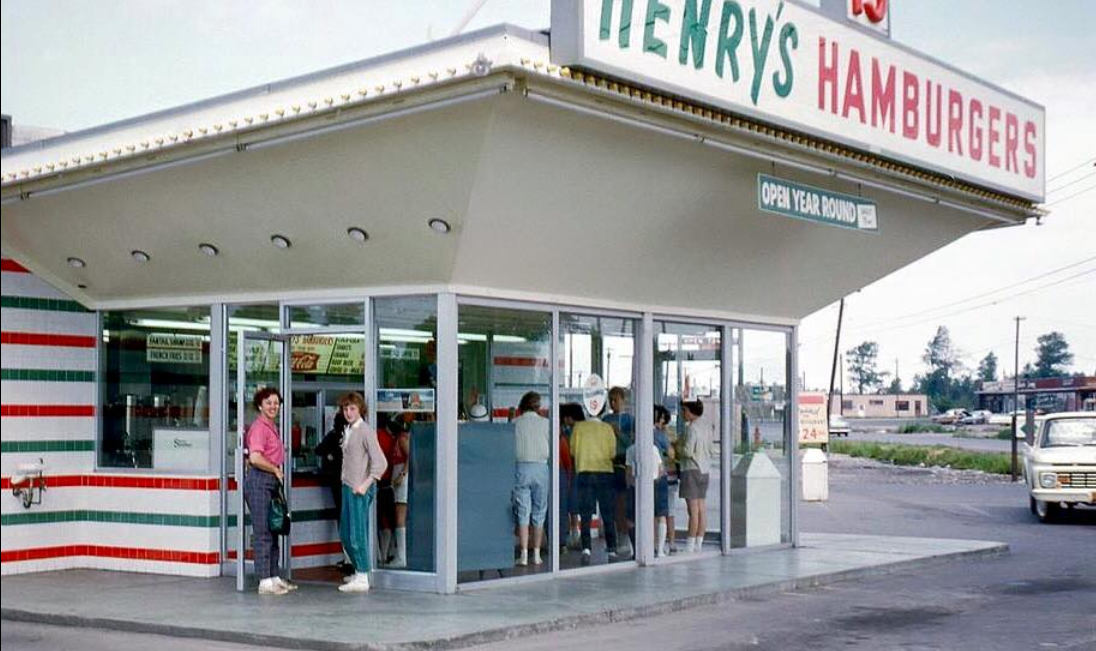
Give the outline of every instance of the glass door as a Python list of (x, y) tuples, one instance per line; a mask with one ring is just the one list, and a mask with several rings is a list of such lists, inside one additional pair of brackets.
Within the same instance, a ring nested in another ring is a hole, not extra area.
[[(227, 556), (235, 558), (236, 590), (244, 591), (246, 568), (251, 551), (244, 500), (243, 481), (246, 461), (245, 440), (247, 429), (257, 416), (251, 401), (260, 389), (268, 387), (275, 388), (284, 396), (289, 394), (284, 370), (287, 366), (288, 345), (286, 336), (281, 335), (240, 330), (233, 339), (235, 343), (236, 397), (236, 438), (232, 469), (232, 483), (236, 486), (226, 514), (229, 534), (225, 537), (228, 544)], [(283, 405), (279, 425), (283, 446), (287, 440), (285, 410), (289, 405)], [(291, 493), (290, 473), (286, 473), (287, 479), (286, 492)], [(282, 547), (283, 560), (287, 558), (289, 545)]]
[(287, 445), (287, 490), (294, 517), (286, 566), (299, 581), (339, 582), (348, 568), (340, 563), (343, 559), (338, 527), (341, 503), (341, 456), (338, 452), (343, 427), (341, 420), (336, 420), (339, 398), (352, 392), (362, 395), (367, 405), (366, 421), (373, 407), (365, 386), (365, 338), (364, 325), (283, 330), (289, 347), (285, 394), (283, 439)]

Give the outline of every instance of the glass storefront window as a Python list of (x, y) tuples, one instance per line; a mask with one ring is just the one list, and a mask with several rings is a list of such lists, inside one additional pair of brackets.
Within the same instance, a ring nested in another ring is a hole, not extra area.
[(721, 549), (722, 441), (722, 339), (720, 330), (711, 327), (656, 321), (654, 325), (654, 359), (653, 370), (655, 441), (662, 464), (662, 472), (655, 482), (654, 499), (656, 556)]
[(629, 485), (626, 469), (627, 449), (633, 445), (635, 437), (634, 391), (636, 386), (635, 341), (636, 322), (631, 319), (560, 313), (559, 410), (563, 439), (559, 446), (568, 450), (560, 465), (566, 481), (561, 481), (561, 509), (567, 508), (569, 525), (565, 537), (561, 526), (561, 541), (568, 553), (561, 555), (561, 570), (630, 560), (634, 549), (635, 487)]
[(552, 446), (551, 357), (551, 313), (462, 305), (459, 309), (458, 348), (459, 369), (458, 480), (458, 582), (550, 572), (555, 515), (551, 511)]
[(208, 307), (194, 307), (103, 312), (102, 317), (102, 353), (103, 389), (102, 424), (98, 459), (100, 467), (149, 469), (175, 472), (209, 472), (212, 466), (209, 427), (210, 312)]
[(382, 569), (401, 569), (433, 572), (435, 567), (434, 528), (436, 508), (436, 468), (437, 448), (436, 405), (437, 385), (437, 296), (374, 299), (374, 331), (377, 348), (376, 390), (374, 399), (367, 400), (372, 420), (389, 461), (389, 469), (379, 488), (377, 498), (377, 566)]
[(364, 326), (364, 301), (356, 301), (358, 302), (292, 306), (288, 307), (289, 312), (290, 326), (295, 329), (304, 328), (334, 326)]
[(734, 329), (734, 338), (737, 367), (735, 371), (734, 413), (736, 437), (731, 475), (731, 541), (733, 547), (750, 547), (777, 544), (790, 541), (790, 467), (789, 446), (790, 428), (787, 421), (789, 398), (788, 376), (789, 354), (787, 333), (756, 329)]

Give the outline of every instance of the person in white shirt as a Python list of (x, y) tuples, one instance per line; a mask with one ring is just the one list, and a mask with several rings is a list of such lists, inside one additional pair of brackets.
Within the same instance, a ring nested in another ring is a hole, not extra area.
[[(541, 550), (545, 521), (549, 499), (551, 447), (550, 422), (539, 414), (541, 399), (540, 393), (529, 391), (521, 399), (518, 410), (520, 414), (514, 421), (516, 444), (516, 463), (513, 495), (518, 521), (519, 555), (515, 565), (526, 566), (529, 562), (529, 550), (532, 549), (533, 565), (542, 565)], [(530, 523), (532, 527), (532, 535), (530, 538)]]
[[(655, 486), (656, 500), (659, 481), (664, 478), (665, 472), (662, 461), (662, 454), (657, 444), (652, 444), (648, 462), (650, 479)], [(636, 445), (634, 443), (626, 449), (625, 458), (626, 478), (629, 489), (634, 492), (636, 483), (637, 471)], [(655, 522), (658, 539), (656, 541), (656, 555), (663, 555), (667, 532), (665, 514), (661, 517), (656, 515)], [(634, 526), (629, 526), (628, 534), (631, 541), (633, 550), (637, 549), (635, 545), (635, 539)], [(633, 511), (633, 521), (635, 508)]]
[(713, 442), (710, 429), (696, 422), (703, 416), (703, 403), (697, 400), (681, 402), (681, 415), (686, 424), (685, 430), (680, 443), (681, 452), (680, 461), (680, 497), (686, 500), (688, 515), (688, 525), (686, 553), (700, 552), (706, 528), (706, 494), (709, 486), (710, 468), (713, 456)]

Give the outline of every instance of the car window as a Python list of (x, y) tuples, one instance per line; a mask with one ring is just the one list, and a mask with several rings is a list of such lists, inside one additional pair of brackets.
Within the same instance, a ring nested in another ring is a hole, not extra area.
[(1096, 445), (1096, 417), (1091, 418), (1081, 418), (1059, 419), (1048, 421), (1043, 434), (1042, 447)]

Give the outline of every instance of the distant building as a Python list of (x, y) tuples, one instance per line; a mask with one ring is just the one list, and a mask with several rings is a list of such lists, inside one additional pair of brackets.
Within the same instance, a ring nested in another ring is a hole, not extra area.
[(855, 418), (917, 418), (929, 415), (929, 398), (923, 394), (845, 394), (833, 396), (831, 406), (832, 412)]
[[(1019, 388), (1020, 408), (1025, 409), (1029, 407), (1042, 410), (1049, 413), (1054, 412), (1081, 410), (1087, 402), (1096, 401), (1096, 376), (1072, 376), (1064, 377), (1029, 379), (1021, 379)], [(1014, 399), (1016, 390), (1013, 378), (997, 382), (988, 382), (977, 392), (979, 407), (999, 413), (1015, 410)]]

